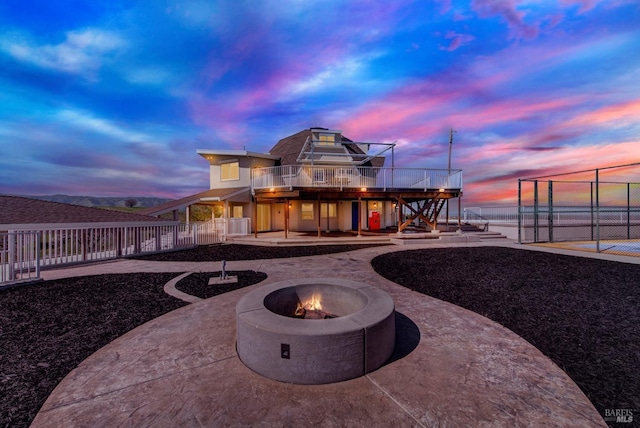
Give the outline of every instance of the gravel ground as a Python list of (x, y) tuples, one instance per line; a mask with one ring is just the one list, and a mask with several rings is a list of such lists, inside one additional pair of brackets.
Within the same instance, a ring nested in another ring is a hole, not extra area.
[(132, 257), (139, 260), (164, 261), (177, 261), (175, 262), (187, 261), (192, 262), (253, 260), (284, 258), (323, 255), (351, 251), (359, 249), (388, 245), (390, 244), (370, 244), (299, 246), (258, 246), (234, 244), (217, 244), (206, 246), (200, 246), (193, 249), (173, 252), (160, 253), (143, 256)]
[(230, 271), (226, 272), (229, 277), (236, 276), (239, 280), (235, 283), (217, 284), (214, 286), (208, 284), (210, 277), (221, 277), (221, 271), (211, 272), (194, 273), (179, 281), (176, 285), (176, 289), (188, 294), (199, 297), (204, 299), (258, 283), (267, 278), (266, 274), (262, 272), (248, 271)]
[[(411, 289), (461, 306), (486, 316), (514, 331), (537, 347), (570, 375), (604, 416), (604, 409), (635, 409), (636, 420), (640, 418), (640, 340), (640, 287), (640, 266), (516, 249), (493, 247), (415, 250), (385, 254), (375, 258), (372, 264), (379, 274)], [(103, 275), (56, 280), (0, 291), (0, 426), (27, 427), (56, 384), (84, 359), (117, 337), (149, 320), (186, 304), (162, 292), (163, 285), (179, 273)], [(314, 255), (359, 249), (370, 245), (283, 247), (257, 247), (237, 245), (215, 245), (191, 250), (143, 257), (147, 259), (170, 261), (199, 261), (246, 260)], [(178, 289), (208, 298), (204, 282), (216, 272), (189, 275), (177, 284)], [(261, 281), (265, 273), (238, 270), (239, 283), (229, 286), (234, 289)]]
[(516, 249), (492, 247), (433, 249), (391, 253), (376, 257), (372, 262), (374, 269), (384, 277), (411, 289), (452, 303), (483, 315), (503, 325), (530, 342), (550, 358), (571, 377), (604, 417), (606, 409), (632, 409), (637, 423), (640, 413), (640, 265), (629, 264)]
[(135, 327), (187, 304), (164, 293), (163, 285), (178, 275), (174, 273), (136, 273), (124, 275), (102, 275), (47, 281), (0, 291), (0, 398), (0, 427), (27, 427), (50, 393), (63, 378), (84, 359), (102, 347)]

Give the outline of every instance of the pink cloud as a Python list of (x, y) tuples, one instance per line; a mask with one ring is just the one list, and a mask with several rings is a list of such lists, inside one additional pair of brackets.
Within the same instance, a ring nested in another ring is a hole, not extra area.
[(496, 15), (500, 16), (507, 22), (510, 32), (510, 38), (521, 39), (519, 38), (532, 39), (536, 38), (539, 32), (537, 25), (530, 25), (524, 22), (525, 13), (517, 10), (516, 0), (472, 0), (472, 9), (477, 12), (479, 16), (483, 18)]
[[(600, 146), (593, 145), (587, 146), (564, 147), (560, 150), (540, 153), (521, 152), (516, 146), (503, 145), (490, 151), (498, 156), (493, 159), (488, 157), (480, 161), (468, 157), (462, 161), (465, 179), (464, 190), (464, 205), (474, 204), (517, 205), (517, 179), (552, 176), (541, 180), (590, 181), (595, 179), (595, 172), (591, 171), (580, 174), (552, 177), (559, 174), (625, 164), (635, 161), (640, 163), (640, 156), (636, 150), (640, 141), (629, 141)], [(579, 189), (573, 184), (564, 184), (554, 190), (559, 196), (562, 191), (563, 201), (580, 198)], [(524, 198), (531, 199), (531, 190), (525, 185), (523, 189)], [(608, 179), (613, 180), (613, 174), (622, 172), (615, 168)], [(474, 152), (482, 152), (483, 148), (475, 148)], [(607, 170), (603, 170), (600, 174), (607, 174)], [(638, 166), (633, 171), (638, 172)], [(589, 199), (582, 198), (582, 202)], [(588, 192), (588, 187), (583, 193)]]
[(576, 4), (580, 5), (579, 13), (583, 13), (590, 10), (594, 8), (599, 1), (597, 0), (561, 0), (562, 5), (572, 5)]
[(439, 4), (440, 2), (440, 14), (444, 15), (445, 14), (452, 8), (451, 0), (436, 0)]
[(567, 98), (563, 99), (543, 100), (528, 100), (522, 99), (497, 101), (479, 109), (474, 107), (464, 110), (459, 113), (455, 113), (448, 116), (453, 123), (464, 123), (467, 129), (482, 129), (494, 124), (524, 120), (536, 115), (544, 114), (548, 115), (558, 111), (562, 111), (573, 106), (577, 103), (578, 99)]
[(623, 126), (640, 123), (640, 100), (630, 100), (632, 101), (606, 106), (597, 110), (588, 112), (581, 114), (566, 122), (565, 126), (595, 126), (593, 125), (610, 127), (619, 126)]
[(475, 37), (471, 35), (467, 34), (459, 34), (453, 31), (449, 31), (444, 37), (451, 40), (449, 46), (445, 47), (441, 47), (441, 50), (454, 51), (461, 46), (466, 45), (475, 39)]

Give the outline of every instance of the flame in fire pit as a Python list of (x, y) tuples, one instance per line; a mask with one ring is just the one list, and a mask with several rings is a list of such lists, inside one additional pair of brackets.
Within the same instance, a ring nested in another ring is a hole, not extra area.
[(303, 302), (298, 302), (294, 315), (297, 316), (304, 316), (306, 310), (317, 311), (322, 310), (321, 295), (320, 293), (313, 293), (310, 299)]

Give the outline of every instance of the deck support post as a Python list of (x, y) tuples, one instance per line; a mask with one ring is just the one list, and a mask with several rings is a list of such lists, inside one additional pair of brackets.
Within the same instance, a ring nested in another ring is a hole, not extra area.
[(362, 237), (361, 230), (362, 232), (362, 198), (360, 195), (358, 198), (358, 232), (357, 237)]
[(321, 208), (320, 193), (318, 193), (317, 204), (317, 213), (318, 217), (317, 230), (317, 237), (320, 238), (321, 238)]
[(258, 224), (258, 209), (257, 204), (258, 206), (258, 202), (257, 198), (254, 198), (253, 205), (253, 218), (254, 232), (254, 236), (257, 240), (258, 236), (258, 228), (257, 230)]
[(286, 240), (288, 238), (289, 220), (289, 200), (285, 198), (284, 220), (284, 234)]

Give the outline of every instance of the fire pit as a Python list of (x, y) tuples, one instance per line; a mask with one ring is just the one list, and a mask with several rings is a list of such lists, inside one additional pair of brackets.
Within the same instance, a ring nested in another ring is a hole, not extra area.
[(377, 369), (389, 359), (395, 347), (395, 312), (393, 300), (387, 293), (368, 284), (340, 279), (315, 279), (282, 281), (261, 287), (243, 296), (236, 306), (237, 322), (237, 352), (242, 362), (252, 370), (262, 375), (276, 380), (300, 384), (324, 384), (355, 378)]

